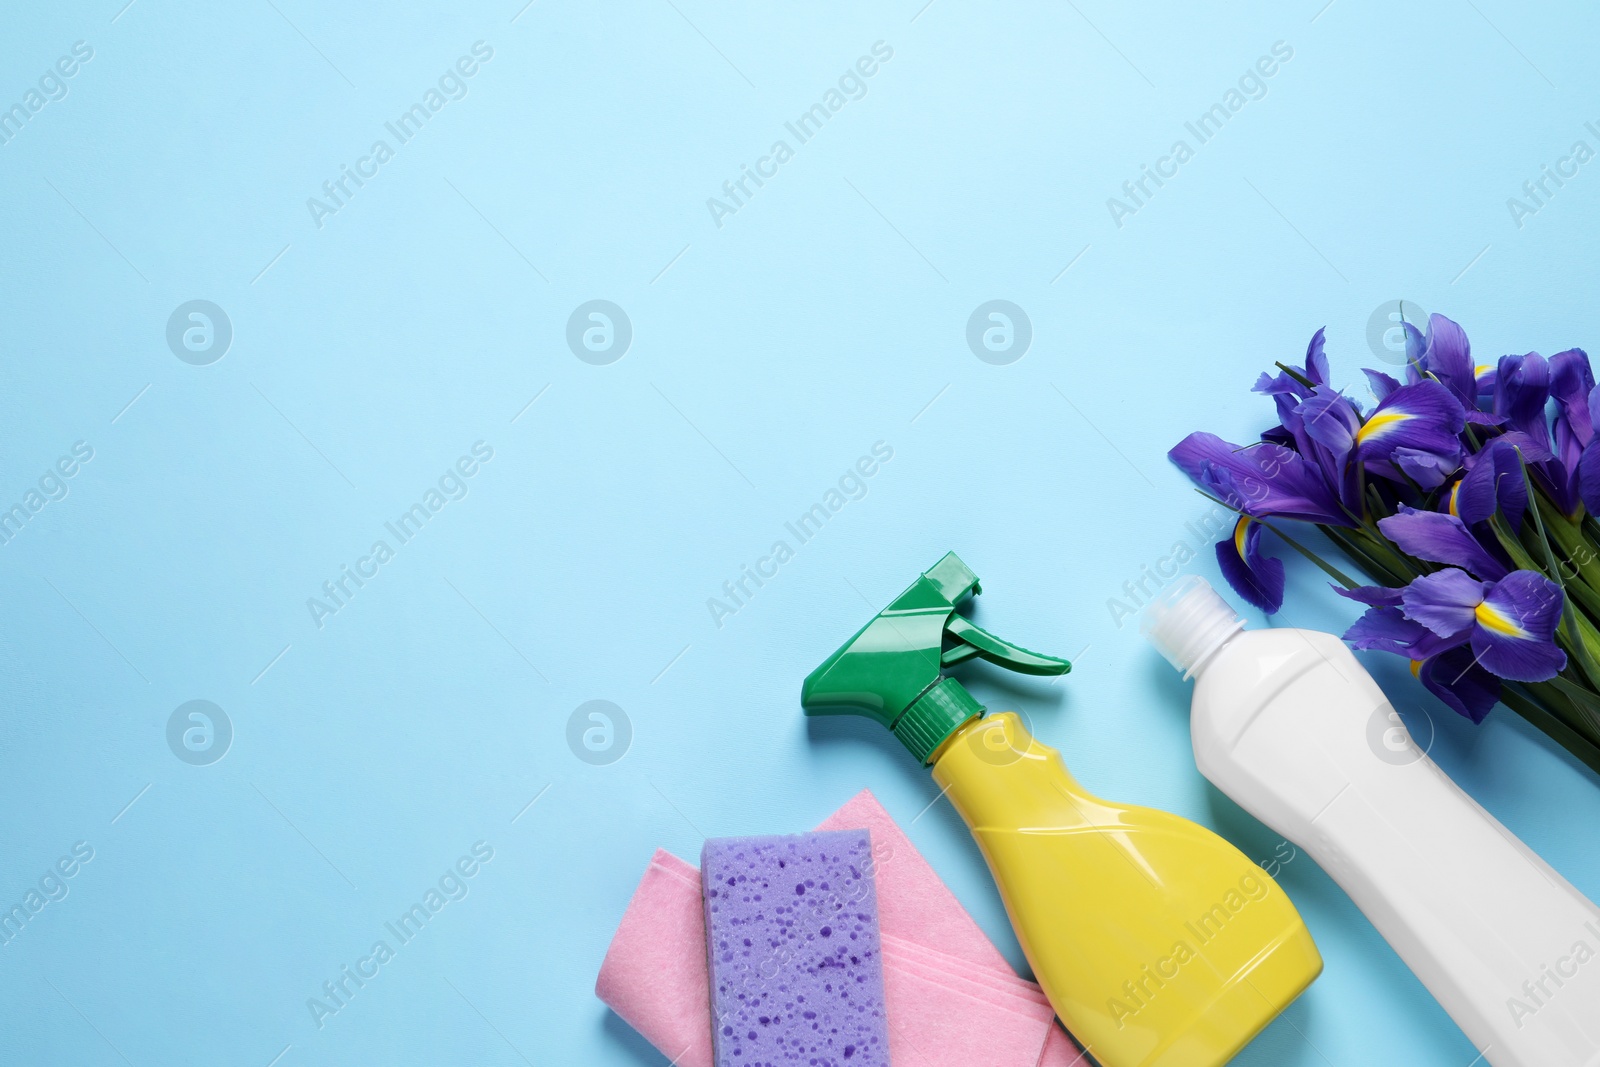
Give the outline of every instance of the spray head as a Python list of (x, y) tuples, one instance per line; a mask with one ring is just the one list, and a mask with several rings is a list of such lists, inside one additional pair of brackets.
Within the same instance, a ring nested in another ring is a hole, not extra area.
[(995, 636), (955, 612), (958, 602), (981, 591), (978, 578), (953, 552), (947, 554), (804, 679), (801, 701), (807, 715), (854, 714), (872, 718), (891, 730), (921, 762), (928, 763), (945, 740), (971, 718), (982, 716), (984, 709), (956, 679), (944, 676), (942, 671), (977, 656), (1018, 673), (1059, 676), (1071, 670), (1067, 660), (1031, 652)]

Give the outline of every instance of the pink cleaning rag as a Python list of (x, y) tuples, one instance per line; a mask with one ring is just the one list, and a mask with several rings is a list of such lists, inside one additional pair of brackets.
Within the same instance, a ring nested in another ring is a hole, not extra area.
[[(1087, 1061), (1053, 1019), (1053, 1011), (1037, 985), (1019, 978), (871, 793), (864, 790), (821, 824), (818, 830), (867, 829), (871, 833), (883, 948), (885, 992), (890, 1028), (890, 1052), (896, 1067), (1070, 1067)], [(712, 1067), (709, 991), (699, 870), (662, 850), (656, 851), (607, 951), (596, 985), (596, 994), (678, 1067)]]

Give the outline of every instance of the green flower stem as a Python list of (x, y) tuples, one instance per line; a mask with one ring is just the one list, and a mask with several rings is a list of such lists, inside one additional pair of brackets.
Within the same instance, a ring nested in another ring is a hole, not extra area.
[(1314, 390), (1318, 388), (1315, 383), (1311, 381), (1300, 370), (1275, 360), (1275, 365), (1283, 372), (1306, 388)]
[(1332, 578), (1349, 589), (1357, 588), (1359, 584), (1339, 570), (1294, 540), (1281, 530), (1264, 520), (1256, 520), (1325, 572)]
[(1552, 739), (1596, 773), (1600, 773), (1600, 746), (1571, 728), (1567, 723), (1532, 696), (1519, 691), (1514, 685), (1506, 684), (1502, 689), (1500, 700), (1509, 708)]
[(1351, 536), (1351, 531), (1341, 528), (1324, 525), (1319, 527), (1327, 538), (1356, 561), (1375, 583), (1391, 587), (1400, 587), (1409, 583), (1409, 577), (1396, 573), (1375, 559), (1371, 553)]
[(1573, 594), (1578, 606), (1591, 622), (1600, 617), (1600, 595), (1589, 589), (1585, 583), (1577, 582), (1567, 587), (1567, 593)]
[[(1562, 590), (1562, 622), (1567, 653), (1577, 662), (1582, 674), (1591, 686), (1600, 687), (1600, 632), (1596, 632), (1594, 625), (1573, 606), (1573, 597), (1566, 595), (1567, 582), (1557, 561), (1539, 509), (1536, 503), (1529, 511), (1537, 545), (1541, 549), (1548, 569), (1547, 574)], [(1582, 700), (1580, 693), (1573, 702), (1600, 733), (1600, 717), (1596, 717), (1596, 709)], [(1536, 492), (1524, 463), (1522, 475), (1530, 500), (1537, 501)], [(1529, 533), (1525, 523), (1523, 534)], [(1552, 684), (1562, 682), (1558, 677)]]
[[(1576, 651), (1580, 666), (1591, 685), (1600, 690), (1600, 632), (1586, 616), (1574, 610), (1570, 601), (1564, 606), (1563, 621), (1579, 635), (1575, 648), (1569, 648), (1569, 652)], [(1600, 719), (1596, 719), (1597, 736), (1600, 736)]]
[(1389, 517), (1392, 513), (1383, 499), (1376, 484), (1366, 481), (1364, 488), (1363, 499), (1367, 505), (1368, 513), (1363, 524), (1367, 529), (1377, 535), (1381, 536), (1376, 529), (1375, 523), (1379, 520)]
[(1600, 736), (1600, 696), (1559, 675), (1549, 681), (1550, 685), (1566, 696), (1578, 713), (1577, 720), (1568, 724), (1583, 736), (1592, 739)]
[[(1514, 683), (1527, 693), (1548, 713), (1577, 735), (1600, 745), (1600, 739), (1589, 735), (1583, 718), (1571, 700), (1548, 681), (1536, 683)], [(1512, 688), (1512, 683), (1503, 683), (1502, 692)]]
[(1580, 521), (1583, 531), (1591, 544), (1600, 544), (1600, 522), (1591, 515), (1584, 513)]
[(1508, 554), (1517, 568), (1537, 571), (1542, 574), (1544, 570), (1543, 566), (1534, 560), (1522, 543), (1509, 529), (1502, 511), (1497, 510), (1489, 519), (1490, 526), (1501, 546)]
[(1562, 514), (1557, 507), (1540, 492), (1535, 499), (1546, 532), (1552, 535), (1571, 565), (1572, 577), (1578, 578), (1593, 592), (1600, 596), (1600, 559), (1594, 546), (1584, 536), (1580, 522)]
[(1416, 576), (1426, 572), (1399, 553), (1392, 547), (1392, 543), (1385, 537), (1371, 518), (1363, 519), (1362, 526), (1357, 530), (1363, 537), (1369, 552), (1392, 572), (1401, 575), (1409, 574)]
[[(1568, 597), (1563, 613), (1563, 627), (1557, 630), (1557, 637), (1566, 652), (1581, 664), (1584, 659), (1600, 664), (1600, 633), (1587, 612), (1573, 610), (1574, 597)], [(1507, 529), (1503, 513), (1499, 511), (1489, 519), (1491, 528), (1517, 568), (1531, 570), (1545, 575), (1560, 584), (1559, 575), (1552, 575), (1530, 555), (1528, 549)], [(1581, 595), (1584, 591), (1581, 586), (1573, 586), (1570, 591)], [(1572, 626), (1567, 626), (1569, 611), (1572, 616)]]
[(1435, 569), (1432, 565), (1414, 559), (1400, 552), (1376, 530), (1359, 530), (1353, 532), (1352, 537), (1360, 542), (1368, 553), (1380, 562), (1400, 579), (1399, 584), (1408, 584), (1412, 580)]

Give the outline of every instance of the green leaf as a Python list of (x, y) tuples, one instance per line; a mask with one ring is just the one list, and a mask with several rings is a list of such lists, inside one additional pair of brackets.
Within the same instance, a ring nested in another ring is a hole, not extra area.
[[(1588, 732), (1587, 720), (1569, 698), (1547, 681), (1535, 683), (1518, 682), (1513, 684), (1525, 691), (1549, 713), (1554, 716), (1568, 728), (1600, 747), (1600, 735)], [(1506, 682), (1503, 688), (1512, 687), (1513, 683)]]
[(1592, 515), (1584, 514), (1581, 519), (1581, 525), (1591, 545), (1600, 544), (1600, 523)]
[(1302, 373), (1296, 369), (1276, 360), (1274, 365), (1301, 385), (1314, 390), (1318, 388), (1315, 383), (1311, 381)]
[(1350, 535), (1351, 531), (1342, 528), (1319, 524), (1319, 528), (1329, 540), (1348, 555), (1378, 584), (1396, 588), (1408, 584), (1409, 578), (1403, 575), (1398, 575), (1379, 562), (1359, 543)]
[(1600, 594), (1588, 587), (1586, 583), (1578, 582), (1567, 587), (1567, 592), (1575, 597), (1592, 622), (1594, 617), (1600, 617)]
[(1568, 698), (1581, 715), (1582, 719), (1588, 726), (1592, 736), (1600, 736), (1600, 696), (1580, 686), (1561, 675), (1556, 675), (1548, 683)]
[(1502, 548), (1507, 552), (1518, 569), (1525, 569), (1543, 573), (1543, 568), (1529, 554), (1525, 547), (1508, 528), (1503, 511), (1497, 507), (1496, 511), (1489, 519), (1490, 526)]
[[(1591, 685), (1600, 686), (1600, 633), (1595, 633), (1591, 624), (1586, 631), (1579, 623), (1580, 616), (1574, 608), (1571, 597), (1566, 595), (1566, 583), (1549, 542), (1538, 506), (1529, 509), (1549, 570), (1548, 574), (1563, 591), (1562, 624), (1566, 629), (1567, 650), (1577, 661), (1582, 673)], [(1526, 462), (1521, 462), (1520, 469), (1530, 500), (1534, 499), (1535, 490), (1526, 468)], [(1523, 457), (1518, 449), (1519, 461)]]
[[(1363, 543), (1371, 554), (1393, 572), (1402, 575), (1409, 574), (1414, 577), (1428, 572), (1428, 569), (1402, 554), (1371, 520), (1363, 520), (1361, 526), (1353, 533), (1364, 538)], [(1407, 584), (1408, 580), (1399, 584)]]
[(1578, 579), (1592, 591), (1600, 595), (1600, 559), (1597, 559), (1595, 547), (1584, 538), (1581, 524), (1560, 512), (1541, 492), (1535, 503), (1538, 511), (1543, 519), (1544, 529), (1553, 535), (1568, 563), (1572, 572), (1571, 577)]
[(1600, 775), (1600, 746), (1571, 728), (1567, 723), (1532, 696), (1518, 691), (1509, 684), (1502, 688), (1500, 699), (1506, 706), (1551, 738), (1593, 771)]

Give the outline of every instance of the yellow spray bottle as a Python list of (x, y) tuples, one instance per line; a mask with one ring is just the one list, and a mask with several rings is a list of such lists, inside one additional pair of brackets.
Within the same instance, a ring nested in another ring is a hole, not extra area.
[(1207, 829), (1172, 814), (1105, 801), (1087, 792), (1071, 777), (1056, 751), (1033, 738), (1013, 712), (985, 717), (983, 707), (943, 669), (977, 656), (1018, 672), (1053, 676), (1071, 669), (1067, 661), (1026, 651), (985, 631), (955, 612), (957, 603), (980, 590), (976, 575), (951, 552), (807, 677), (801, 693), (806, 714), (859, 714), (882, 722), (926, 765), (973, 833), (990, 867), (1018, 938), (1037, 979), (1064, 1024), (1104, 1067), (1213, 1067), (1227, 1062), (1320, 974), (1322, 960), (1301, 918), (1281, 888), (1237, 849)]

